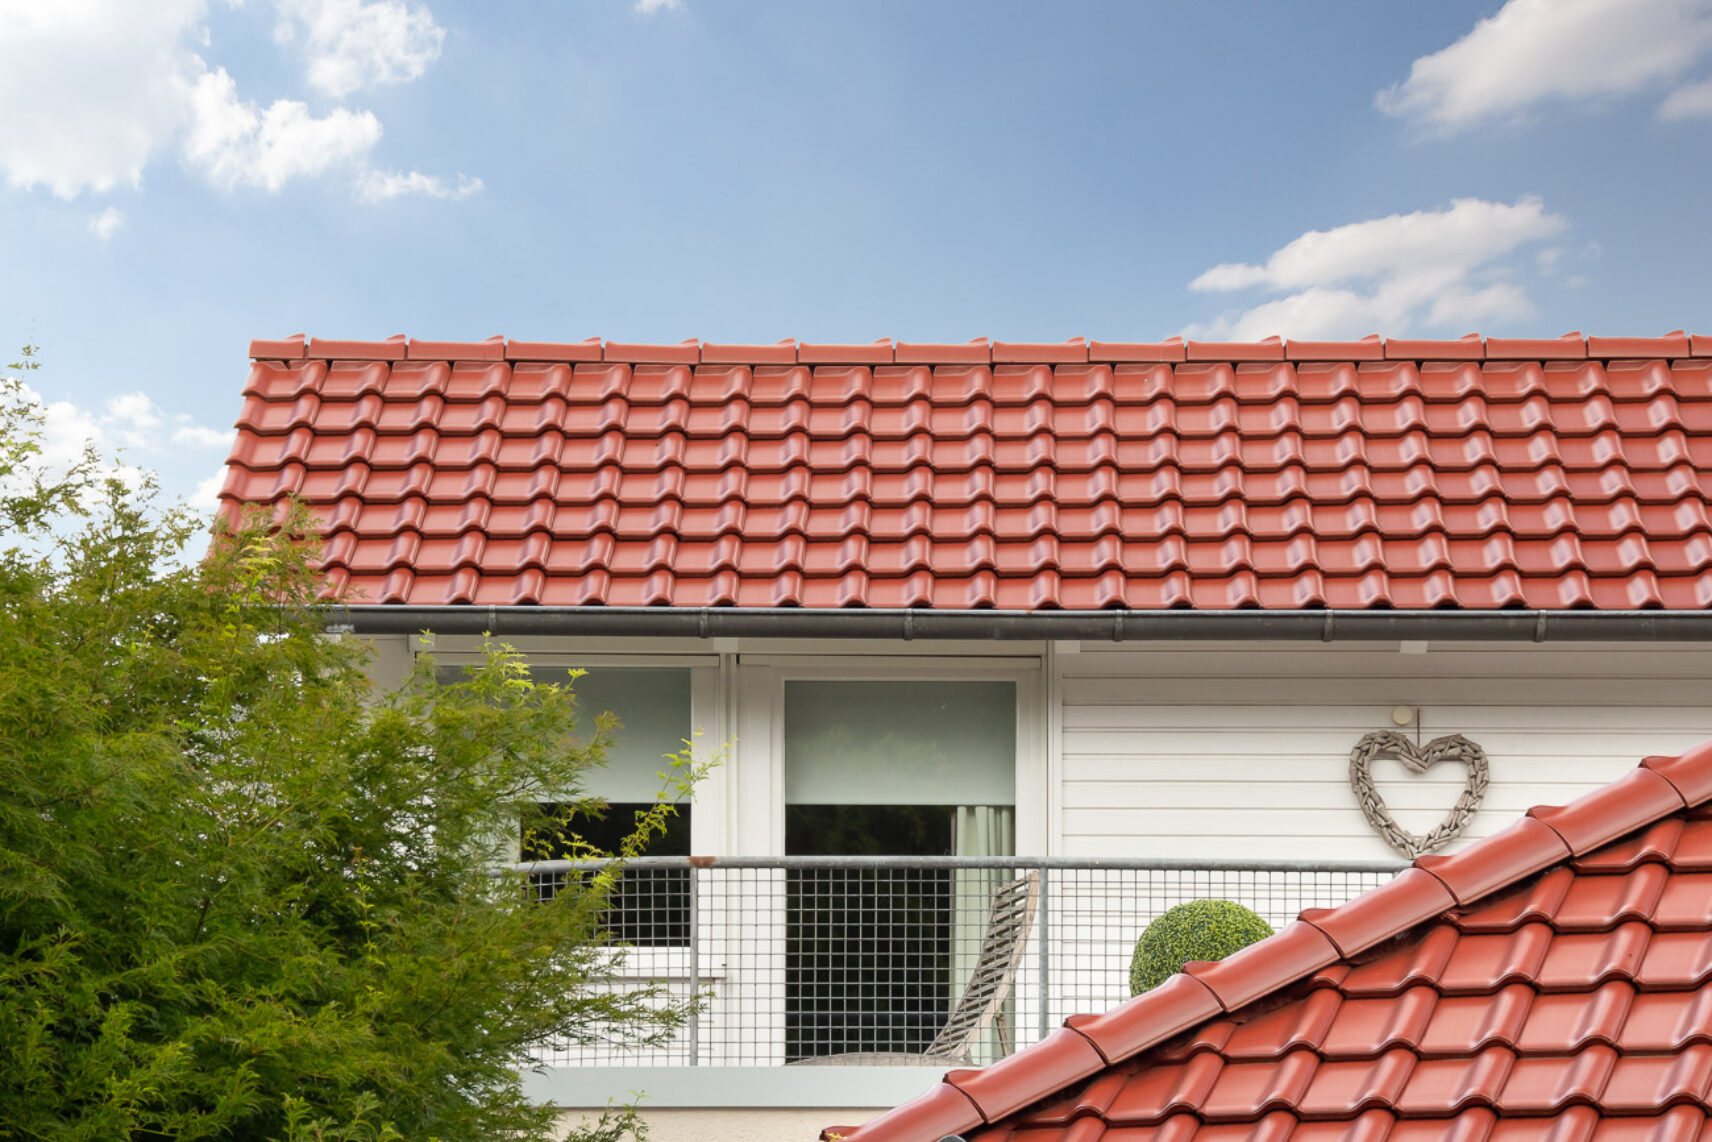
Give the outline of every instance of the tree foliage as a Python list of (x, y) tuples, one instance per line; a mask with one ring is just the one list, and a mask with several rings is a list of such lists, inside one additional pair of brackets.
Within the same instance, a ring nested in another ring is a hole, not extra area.
[[(0, 1137), (24, 1139), (462, 1140), (548, 1138), (554, 1113), (523, 1098), (520, 1073), (546, 1041), (660, 1042), (685, 1015), (659, 995), (614, 988), (615, 949), (602, 946), (600, 917), (613, 874), (580, 878), (546, 902), (531, 901), (522, 874), (493, 875), (497, 857), (515, 856), (520, 808), (549, 800), (593, 811), (580, 789), (604, 756), (611, 723), (578, 727), (570, 688), (533, 683), (516, 655), (496, 646), (462, 684), (437, 687), (426, 659), (399, 690), (378, 694), (367, 678), (364, 645), (324, 635), (313, 606), (319, 586), (297, 516), (219, 530), (203, 559), (204, 525), (182, 509), (157, 510), (151, 489), (105, 478), (95, 456), (56, 475), (40, 470), (40, 419), (16, 383), (0, 395), (0, 943)], [(656, 831), (689, 778), (687, 755), (676, 760), (670, 789), (637, 828)], [(616, 1137), (632, 1125), (620, 1110), (586, 1135)]]

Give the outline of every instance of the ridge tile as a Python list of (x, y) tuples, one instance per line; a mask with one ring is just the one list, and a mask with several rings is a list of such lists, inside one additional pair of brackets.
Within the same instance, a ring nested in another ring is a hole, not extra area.
[(1069, 1028), (1060, 1028), (1028, 1051), (1012, 1054), (981, 1069), (951, 1070), (944, 1080), (959, 1089), (976, 1107), (986, 1121), (992, 1122), (1038, 1100), (1035, 1091), (1060, 1089), (1100, 1072), (1106, 1063), (1087, 1037)]
[(1655, 338), (1587, 337), (1588, 357), (1603, 358), (1678, 358), (1690, 356), (1690, 338), (1685, 332), (1678, 330)]
[(571, 363), (582, 362), (599, 362), (602, 358), (602, 344), (598, 338), (590, 338), (581, 342), (569, 343), (511, 340), (506, 343), (505, 359), (514, 362)]
[(1676, 790), (1687, 805), (1694, 808), (1712, 799), (1712, 741), (1701, 744), (1675, 757), (1648, 757), (1641, 763), (1643, 767), (1665, 778)]
[(1299, 919), (1319, 929), (1331, 941), (1342, 956), (1352, 956), (1447, 911), (1456, 905), (1456, 901), (1442, 880), (1421, 868), (1412, 867), (1380, 886), (1335, 909), (1315, 909), (1304, 912)]
[(306, 357), (328, 360), (337, 359), (368, 361), (396, 361), (405, 359), (406, 339), (403, 335), (395, 335), (382, 341), (330, 340), (311, 338), (306, 349)]
[(1117, 1062), (1201, 1023), (1222, 1011), (1218, 998), (1205, 984), (1187, 974), (1178, 973), (1152, 989), (1101, 1014), (1070, 1016), (1065, 1025), (1088, 1038), (1110, 1064)]
[(1644, 767), (1633, 771), (1613, 783), (1562, 806), (1530, 808), (1527, 817), (1544, 822), (1558, 833), (1573, 855), (1579, 856), (1607, 844), (1684, 806), (1684, 799), (1669, 779), (1651, 768)]
[(304, 358), (306, 354), (305, 334), (296, 334), (289, 338), (277, 340), (255, 339), (250, 342), (249, 355), (252, 359), (288, 360), (296, 360)]
[(1553, 865), (1572, 855), (1563, 838), (1544, 822), (1528, 816), (1487, 839), (1478, 846), (1471, 846), (1456, 854), (1423, 856), (1416, 859), (1414, 866), (1429, 872), (1442, 881), (1459, 904), (1467, 906), (1498, 888), (1507, 886)]
[(973, 1102), (955, 1086), (941, 1082), (917, 1098), (878, 1115), (844, 1137), (851, 1139), (865, 1139), (871, 1142), (893, 1138), (909, 1138), (938, 1139), (946, 1135), (965, 1134), (984, 1122)]
[(1183, 971), (1211, 990), (1226, 1011), (1233, 1011), (1256, 998), (1289, 982), (1305, 978), (1340, 959), (1337, 948), (1325, 934), (1311, 924), (1295, 921), (1264, 941), (1240, 950), (1217, 963), (1188, 963)]
[(409, 340), (404, 358), (414, 360), (496, 361), (506, 360), (506, 342), (504, 336), (494, 336), (479, 342), (460, 342)]

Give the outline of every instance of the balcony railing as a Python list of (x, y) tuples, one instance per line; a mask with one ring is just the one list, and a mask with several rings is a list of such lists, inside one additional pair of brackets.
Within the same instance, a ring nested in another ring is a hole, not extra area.
[[(702, 997), (699, 1012), (668, 1045), (644, 1050), (585, 1044), (555, 1046), (540, 1061), (551, 1067), (632, 1066), (981, 1065), (1041, 1039), (1071, 1014), (1102, 1012), (1129, 997), (1129, 966), (1136, 939), (1151, 920), (1175, 904), (1205, 898), (1233, 899), (1280, 927), (1306, 908), (1334, 906), (1388, 880), (1403, 866), (1387, 862), (1245, 862), (1038, 858), (639, 858), (626, 867), (606, 918), (618, 962), (618, 987), (654, 983), (679, 998)], [(523, 865), (536, 892), (546, 895), (600, 862), (556, 861)]]

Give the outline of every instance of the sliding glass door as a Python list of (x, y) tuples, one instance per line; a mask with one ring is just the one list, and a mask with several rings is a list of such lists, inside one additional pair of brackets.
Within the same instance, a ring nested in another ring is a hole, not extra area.
[[(785, 844), (787, 855), (907, 857), (1011, 855), (1015, 850), (1017, 685), (1009, 680), (804, 680), (784, 682)], [(991, 873), (919, 868), (900, 861), (875, 867), (797, 870), (787, 878), (786, 1057), (800, 1059), (868, 1053), (919, 1054), (929, 1046), (950, 1012), (979, 952)]]

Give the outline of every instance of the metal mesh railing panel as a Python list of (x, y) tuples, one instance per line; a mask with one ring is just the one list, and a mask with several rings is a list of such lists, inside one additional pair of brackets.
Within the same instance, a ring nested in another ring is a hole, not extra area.
[[(1160, 863), (1022, 859), (796, 858), (699, 861), (652, 857), (627, 867), (607, 916), (620, 967), (613, 986), (657, 985), (674, 998), (703, 997), (699, 1015), (666, 1045), (643, 1049), (605, 1043), (547, 1048), (541, 1060), (551, 1066), (982, 1065), (1039, 1040), (1071, 1013), (1104, 1011), (1129, 997), (1129, 966), (1135, 940), (1150, 921), (1173, 905), (1208, 897), (1237, 901), (1281, 928), (1305, 908), (1335, 906), (1391, 878), (1397, 869), (1381, 865), (1169, 866)], [(556, 861), (531, 876), (542, 895), (588, 868)], [(1029, 878), (1026, 916), (998, 889)]]

